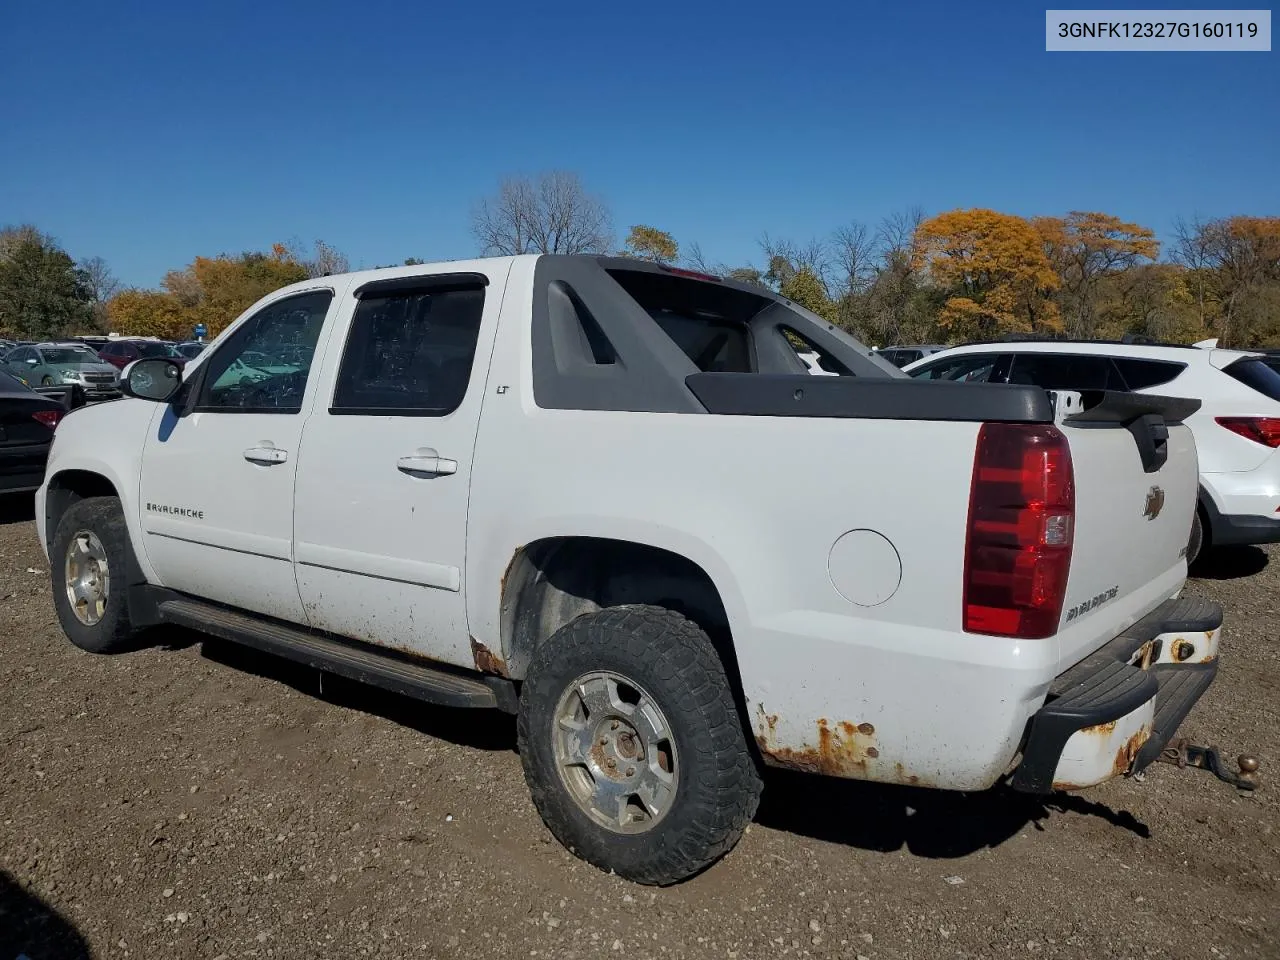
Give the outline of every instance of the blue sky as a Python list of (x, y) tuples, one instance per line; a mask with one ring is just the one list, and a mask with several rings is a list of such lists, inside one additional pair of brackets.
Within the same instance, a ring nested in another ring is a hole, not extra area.
[(7, 93), (0, 128), (0, 223), (32, 222), (56, 236), (75, 257), (102, 255), (126, 283), (149, 287), (196, 255), (266, 248), (275, 240), (322, 238), (347, 253), (354, 266), (472, 255), (469, 210), (506, 175), (558, 168), (576, 171), (612, 208), (620, 239), (629, 224), (651, 222), (723, 262), (759, 261), (760, 235), (806, 240), (855, 219), (871, 222), (913, 204), (931, 212), (982, 205), (1024, 215), (1098, 209), (1133, 219), (1167, 235), (1177, 215), (1280, 214), (1280, 53), (1045, 53), (1043, 5), (803, 3), (780, 4), (424, 3), (237, 2), (112, 4), (72, 1), (15, 4), (6, 12), (0, 86)]

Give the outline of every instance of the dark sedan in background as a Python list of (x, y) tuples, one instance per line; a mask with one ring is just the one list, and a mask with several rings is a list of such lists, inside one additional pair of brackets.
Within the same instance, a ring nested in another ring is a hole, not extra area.
[(46, 463), (55, 428), (67, 411), (67, 404), (35, 391), (7, 373), (0, 371), (0, 494), (35, 490), (42, 482)]

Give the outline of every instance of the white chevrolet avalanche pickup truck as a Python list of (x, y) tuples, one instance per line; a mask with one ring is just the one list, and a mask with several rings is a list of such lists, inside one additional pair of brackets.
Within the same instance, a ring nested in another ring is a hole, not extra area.
[[(1217, 769), (1216, 753), (1174, 739), (1179, 724), (1215, 677), (1222, 612), (1214, 602), (1179, 598), (1197, 489), (1197, 453), (1183, 421), (1197, 401), (1122, 394), (1051, 394), (1037, 387), (916, 382), (800, 306), (761, 288), (628, 259), (525, 255), (329, 276), (286, 287), (254, 305), (184, 369), (168, 359), (137, 360), (124, 372), (124, 399), (75, 411), (58, 426), (37, 506), (39, 535), (50, 560), (57, 617), (71, 642), (90, 652), (124, 651), (146, 628), (177, 624), (427, 701), (517, 713), (520, 755), (536, 807), (554, 835), (583, 859), (642, 883), (674, 883), (730, 850), (755, 812), (766, 765), (895, 784), (977, 792), (1001, 782), (1031, 793), (1083, 788), (1141, 770), (1164, 753)], [(811, 377), (796, 351), (815, 353), (831, 376)], [(1253, 761), (1223, 778), (1251, 785)]]

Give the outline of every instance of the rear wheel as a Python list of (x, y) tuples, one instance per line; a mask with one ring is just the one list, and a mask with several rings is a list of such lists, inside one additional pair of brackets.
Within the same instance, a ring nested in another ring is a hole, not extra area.
[(50, 551), (51, 579), (55, 610), (64, 632), (74, 645), (89, 652), (110, 653), (125, 649), (135, 634), (127, 609), (127, 580), (131, 557), (131, 547), (121, 504), (115, 497), (92, 497), (75, 502), (63, 515), (56, 529)]
[(724, 668), (707, 634), (683, 616), (655, 606), (624, 606), (580, 616), (538, 647), (523, 685), (518, 726), (521, 758), (534, 802), (548, 828), (571, 852), (596, 866), (640, 883), (665, 884), (683, 880), (715, 861), (736, 843), (758, 806), (761, 782), (741, 726)]

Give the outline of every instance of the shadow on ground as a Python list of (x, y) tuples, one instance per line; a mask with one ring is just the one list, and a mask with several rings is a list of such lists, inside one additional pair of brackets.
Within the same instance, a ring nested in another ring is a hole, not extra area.
[(944, 859), (966, 856), (984, 848), (995, 847), (1029, 827), (1043, 829), (1040, 823), (1053, 813), (1070, 813), (1099, 817), (1144, 839), (1150, 836), (1149, 828), (1127, 811), (1117, 811), (1074, 794), (1056, 793), (1046, 797), (1032, 796), (1001, 787), (982, 792), (966, 793), (870, 783), (770, 770), (766, 776), (766, 788), (755, 821), (761, 825), (821, 840), (884, 853), (904, 848), (920, 857)]
[(6, 960), (24, 956), (32, 960), (88, 960), (92, 955), (87, 942), (70, 921), (37, 896), (17, 883), (8, 873), (0, 870), (0, 956)]
[(4, 525), (31, 522), (34, 518), (34, 496), (30, 493), (23, 493), (19, 494), (0, 494), (0, 525)]
[(1257, 546), (1245, 545), (1218, 547), (1210, 550), (1195, 561), (1188, 570), (1191, 578), (1210, 580), (1230, 580), (1251, 577), (1261, 572), (1268, 566), (1269, 560), (1268, 552)]
[[(960, 857), (1000, 844), (1055, 813), (1095, 816), (1145, 839), (1151, 835), (1148, 827), (1127, 811), (1118, 811), (1075, 794), (1057, 793), (1047, 797), (1036, 797), (1001, 788), (973, 794), (862, 782), (773, 770), (766, 771), (766, 787), (755, 821), (763, 826), (872, 851), (888, 852), (904, 848), (917, 856), (943, 859)], [(242, 646), (202, 637), (194, 632), (167, 628), (156, 641), (175, 649), (203, 642), (202, 655), (212, 662), (278, 682), (341, 707), (379, 716), (431, 737), (470, 748), (495, 751), (516, 751), (515, 718), (495, 710), (472, 710), (463, 715), (459, 709), (439, 707), (325, 673)]]
[(194, 632), (172, 628), (158, 628), (153, 642), (172, 648), (181, 648), (202, 642), (202, 656), (213, 662), (282, 683), (298, 691), (344, 708), (382, 717), (431, 737), (471, 748), (494, 751), (516, 751), (515, 718), (498, 710), (484, 709), (467, 710), (438, 706), (311, 668), (240, 645), (204, 637)]

